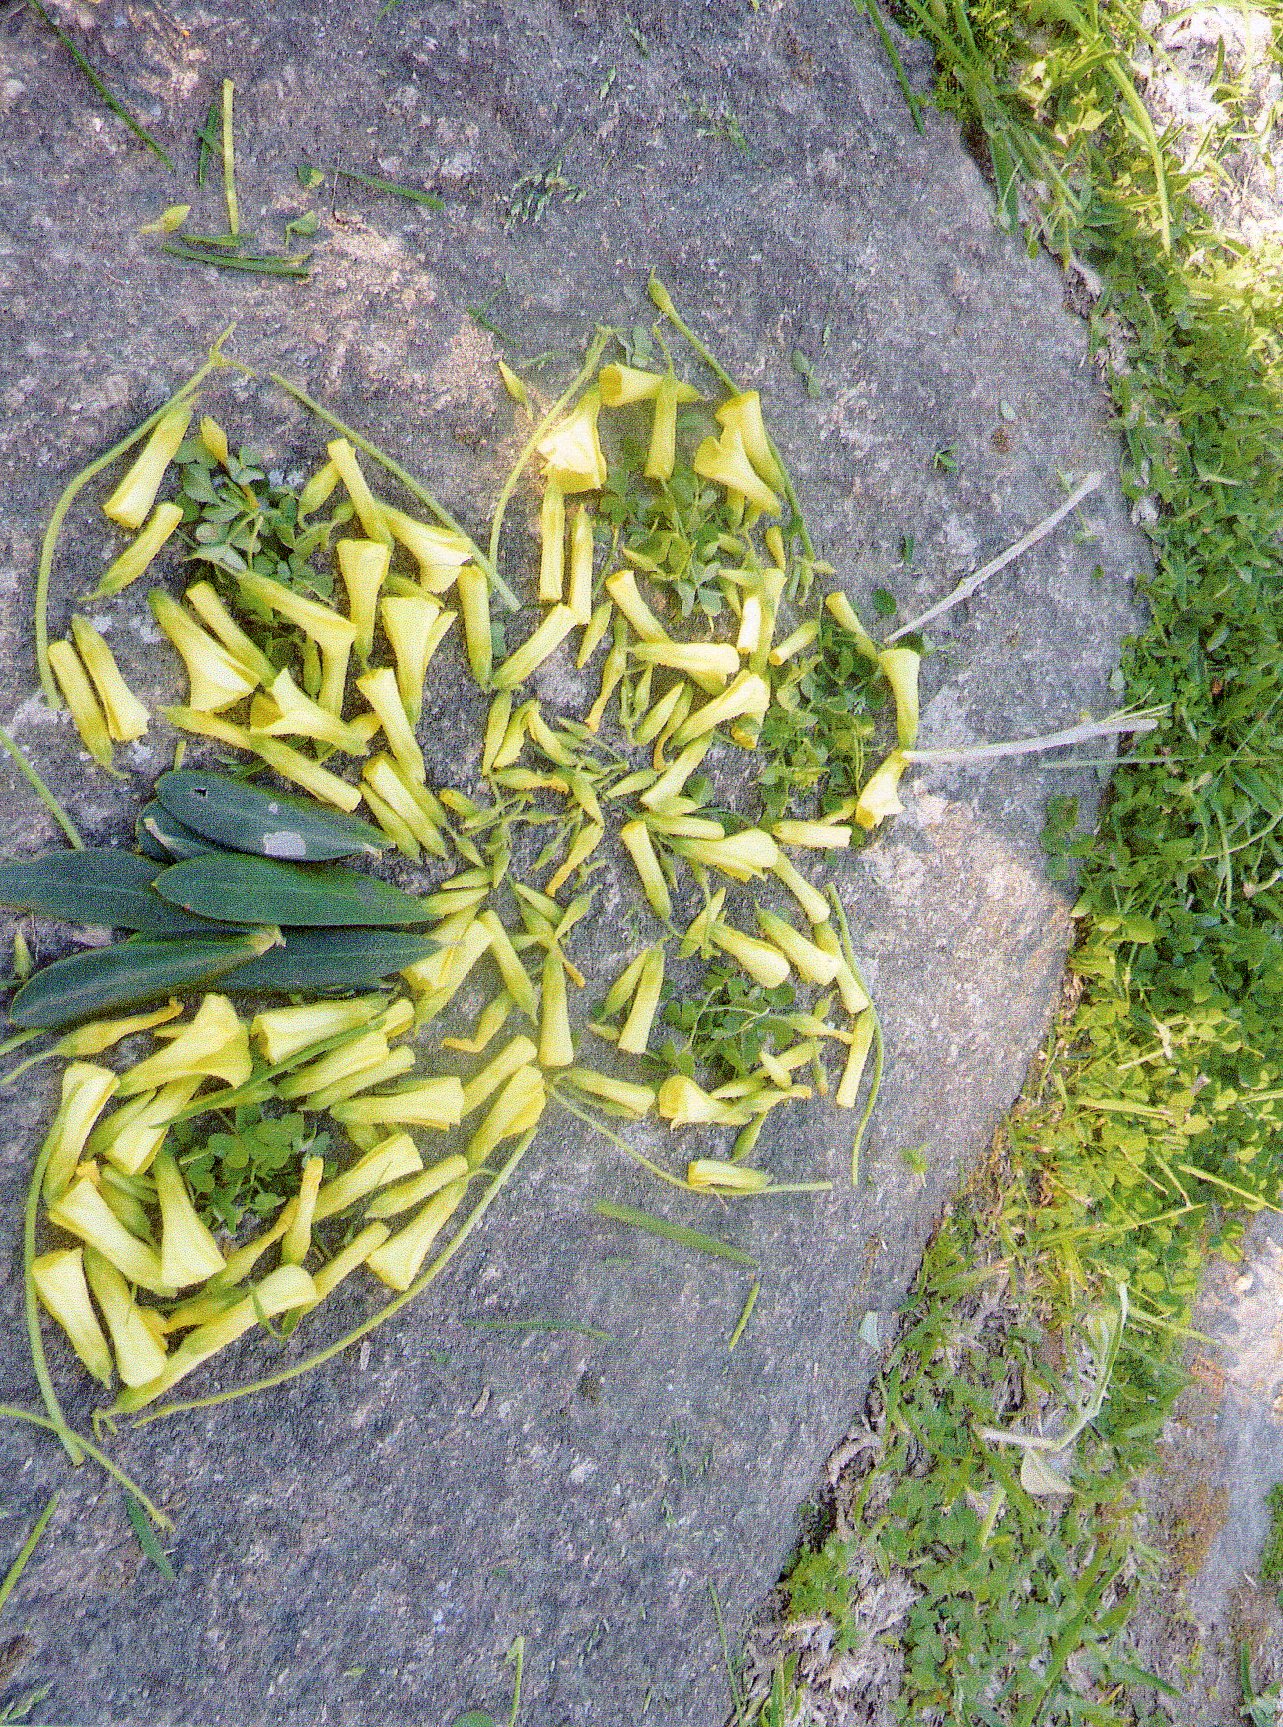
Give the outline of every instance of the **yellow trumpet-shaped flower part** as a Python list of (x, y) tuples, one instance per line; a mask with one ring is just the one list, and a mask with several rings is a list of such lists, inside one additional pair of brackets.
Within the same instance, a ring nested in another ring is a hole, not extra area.
[(866, 829), (873, 829), (889, 816), (903, 813), (903, 806), (898, 795), (899, 783), (908, 765), (908, 757), (898, 749), (891, 752), (861, 789), (854, 813), (856, 823)]
[(99, 765), (112, 773), (112, 745), (105, 718), (82, 662), (70, 642), (60, 641), (51, 644), (48, 651), (49, 663), (57, 680), (80, 738)]
[(713, 1193), (752, 1193), (764, 1191), (769, 1185), (769, 1177), (765, 1171), (718, 1159), (694, 1159), (687, 1164), (687, 1183), (697, 1191)]
[(161, 1150), (152, 1164), (161, 1218), (161, 1269), (164, 1282), (177, 1289), (189, 1287), (223, 1271), (226, 1264), (212, 1234), (197, 1213), (181, 1172), (171, 1153)]
[(896, 704), (898, 741), (902, 749), (911, 749), (916, 742), (919, 722), (919, 693), (918, 684), (921, 656), (913, 650), (905, 648), (890, 648), (878, 653), (878, 663), (892, 689)]
[(119, 1092), (122, 1098), (198, 1074), (221, 1079), (230, 1087), (242, 1085), (249, 1079), (252, 1068), (248, 1028), (241, 1022), (227, 996), (212, 993), (205, 996), (193, 1020), (178, 1033), (167, 1046), (123, 1074)]
[(139, 455), (104, 505), (104, 513), (119, 525), (135, 532), (141, 527), (151, 509), (167, 468), (185, 435), (192, 417), (190, 407), (177, 406), (164, 415), (153, 430)]
[(61, 1101), (42, 1148), (48, 1154), (41, 1192), (47, 1205), (56, 1200), (70, 1185), (89, 1136), (108, 1101), (118, 1091), (119, 1077), (107, 1068), (83, 1061), (74, 1061), (62, 1072)]
[(128, 687), (104, 637), (81, 616), (73, 616), (71, 623), (73, 639), (99, 699), (110, 738), (116, 742), (131, 741), (147, 733), (149, 720), (147, 709)]
[(91, 594), (91, 599), (116, 595), (144, 574), (182, 520), (182, 508), (175, 503), (163, 502), (155, 507), (155, 511), (132, 543), (112, 562)]
[(380, 592), (388, 574), (390, 553), (388, 544), (371, 539), (363, 540), (345, 538), (337, 542), (336, 555), (348, 599), (348, 612), (355, 629), (355, 650), (362, 660), (367, 660), (372, 652)]
[(197, 713), (216, 713), (234, 705), (256, 688), (258, 679), (212, 635), (205, 631), (183, 607), (162, 589), (152, 589), (148, 597), (156, 621), (186, 665), (190, 684), (189, 707)]
[(600, 442), (597, 423), (602, 403), (600, 391), (594, 388), (587, 391), (572, 412), (539, 441), (536, 452), (546, 463), (548, 480), (557, 485), (564, 494), (600, 489), (606, 482), (607, 466)]
[(41, 1304), (63, 1329), (75, 1352), (91, 1374), (103, 1384), (109, 1386), (113, 1376), (112, 1354), (93, 1308), (86, 1281), (82, 1248), (55, 1250), (35, 1258), (31, 1264), (32, 1283)]
[(727, 425), (719, 438), (707, 438), (699, 446), (692, 461), (693, 470), (702, 477), (715, 481), (767, 514), (779, 515), (781, 507), (779, 497), (760, 476), (749, 459), (739, 426)]
[(408, 1224), (372, 1252), (365, 1262), (373, 1273), (392, 1289), (403, 1292), (414, 1281), (432, 1244), (462, 1202), (467, 1190), (467, 1181), (459, 1180), (449, 1184), (427, 1202)]
[(163, 1371), (167, 1356), (166, 1346), (156, 1334), (119, 1270), (93, 1248), (83, 1249), (86, 1278), (106, 1322), (111, 1338), (117, 1369), (124, 1384), (131, 1386), (144, 1383)]
[(733, 428), (738, 432), (749, 460), (759, 476), (771, 488), (783, 490), (784, 476), (773, 453), (764, 422), (759, 392), (752, 390), (730, 397), (715, 410), (715, 418), (725, 428)]

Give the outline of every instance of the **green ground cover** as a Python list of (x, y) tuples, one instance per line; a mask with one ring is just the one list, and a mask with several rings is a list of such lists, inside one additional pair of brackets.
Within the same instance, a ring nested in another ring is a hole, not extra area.
[[(1079, 833), (1076, 810), (1063, 800), (1048, 811), (1045, 843), (1058, 878), (1078, 877), (1080, 930), (1065, 1011), (1027, 1092), (1000, 1134), (991, 1165), (942, 1222), (873, 1391), (868, 1442), (849, 1465), (832, 1527), (804, 1548), (782, 1587), (787, 1612), (773, 1667), (736, 1698), (740, 1718), (776, 1723), (821, 1718), (824, 1694), (884, 1701), (899, 1721), (999, 1725), (1162, 1722), (1172, 1690), (1141, 1669), (1127, 1630), (1141, 1594), (1163, 1575), (1164, 1556), (1147, 1546), (1137, 1484), (1184, 1379), (1180, 1358), (1202, 1270), (1212, 1254), (1235, 1253), (1245, 1213), (1281, 1198), (1283, 1100), (1283, 663), (1276, 592), (1283, 525), (1282, 261), (1273, 245), (1246, 246), (1209, 214), (1250, 131), (1246, 89), (1220, 55), (1211, 78), (1219, 111), (1200, 139), (1153, 130), (1134, 57), (1155, 46), (1131, 11), (1055, 0), (901, 0), (897, 20), (935, 50), (937, 105), (956, 116), (992, 167), (1002, 223), (1075, 265), (1093, 289), (1089, 333), (1115, 407), (1123, 485), (1151, 539), (1156, 568), (1142, 590), (1150, 621), (1125, 652), (1119, 696), (1132, 706), (1170, 703), (1170, 716), (1116, 773), (1096, 837)], [(1279, 60), (1279, 7), (1270, 6), (1271, 55)]]

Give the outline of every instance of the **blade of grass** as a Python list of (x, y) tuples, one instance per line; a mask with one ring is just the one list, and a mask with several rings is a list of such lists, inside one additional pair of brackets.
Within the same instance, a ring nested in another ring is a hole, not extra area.
[(68, 814), (8, 731), (0, 726), (0, 744), (7, 752), (19, 771), (32, 787), (41, 802), (53, 817), (68, 839), (73, 849), (84, 849), (84, 841)]
[(871, 19), (891, 63), (893, 71), (916, 130), (921, 135), (924, 131), (920, 101), (910, 85), (899, 51), (885, 23), (875, 0), (852, 0), (857, 12), (862, 12)]
[(169, 242), (162, 246), (161, 251), (186, 261), (206, 264), (217, 268), (243, 272), (306, 280), (311, 275), (306, 263), (312, 254), (297, 258), (248, 257), (229, 252), (201, 251), (190, 246)]
[(61, 1493), (56, 1489), (44, 1507), (31, 1531), (0, 1585), (0, 1611), (6, 1602), (37, 1546), (56, 1508)]
[(626, 1205), (601, 1200), (594, 1203), (593, 1210), (598, 1216), (622, 1223), (689, 1248), (747, 1266), (756, 1266), (756, 1260), (743, 1250), (716, 1238)]
[(436, 211), (445, 210), (444, 201), (437, 196), (394, 182), (352, 170), (338, 168), (334, 170), (336, 178), (346, 179), (359, 183), (377, 191), (401, 197)]
[(197, 180), (198, 186), (203, 187), (209, 159), (218, 153), (218, 137), (217, 132), (220, 107), (220, 101), (217, 96), (212, 99), (204, 126), (197, 131), (198, 145)]
[(120, 118), (142, 143), (158, 157), (171, 172), (176, 172), (175, 164), (158, 142), (130, 113), (103, 81), (81, 50), (56, 24), (39, 0), (28, 0), (32, 8), (68, 51), (87, 79), (113, 112)]
[(617, 1341), (614, 1334), (579, 1323), (541, 1318), (497, 1320), (466, 1318), (461, 1321), (462, 1326), (475, 1329), (518, 1330), (574, 1333), (586, 1336), (598, 1341), (609, 1342)]
[(176, 1575), (173, 1567), (154, 1531), (142, 1505), (132, 1493), (126, 1490), (123, 1495), (126, 1511), (142, 1551), (167, 1582), (175, 1582)]
[(760, 1280), (755, 1280), (751, 1286), (736, 1325), (727, 1343), (728, 1352), (733, 1351), (743, 1335), (760, 1294), (761, 1288)]

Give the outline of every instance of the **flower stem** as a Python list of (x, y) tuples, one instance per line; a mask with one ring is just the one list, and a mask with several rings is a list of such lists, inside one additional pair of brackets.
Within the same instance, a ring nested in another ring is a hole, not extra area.
[(887, 646), (909, 633), (918, 631), (926, 624), (967, 599), (987, 580), (1047, 536), (1085, 497), (1099, 488), (1102, 483), (1102, 475), (1097, 471), (1086, 476), (1057, 509), (1038, 523), (1008, 549), (958, 584), (953, 591), (916, 618), (900, 626), (885, 638)]
[[(648, 286), (650, 297), (662, 314), (679, 331), (721, 383), (734, 395), (740, 394), (740, 386), (707, 345), (696, 334), (678, 311), (668, 290), (652, 271)], [(768, 433), (767, 442), (783, 480), (782, 488), (788, 502), (808, 559), (815, 559), (815, 550), (791, 476), (774, 441)]]
[(49, 1419), (48, 1425), (58, 1436), (73, 1464), (78, 1465), (84, 1461), (83, 1442), (70, 1430), (53, 1385), (45, 1353), (32, 1267), (35, 1257), (37, 1216), (42, 1183), (52, 1147), (47, 1139), (35, 1161), (29, 1184), (24, 1217), (23, 1270), (25, 1317), (33, 1369)]
[(1051, 734), (984, 745), (965, 746), (954, 749), (936, 748), (905, 750), (901, 752), (908, 761), (925, 765), (949, 765), (1013, 757), (1062, 747), (1109, 735), (1150, 733), (1157, 729), (1160, 720), (1169, 711), (1165, 706), (1151, 709), (1116, 713), (1098, 721), (1089, 721)]
[(416, 1298), (445, 1268), (481, 1220), (490, 1205), (507, 1182), (534, 1138), (536, 1130), (532, 1129), (521, 1140), (502, 1168), (495, 1175), (491, 1186), (444, 1249), (410, 1286), (368, 1319), (331, 1344), (287, 1368), (230, 1390), (203, 1397), (166, 1404), (142, 1417), (132, 1425), (138, 1427), (175, 1414), (223, 1404), (288, 1382), (325, 1363), (367, 1336)]
[(512, 611), (520, 608), (516, 596), (499, 574), (493, 560), (485, 554), (456, 518), (418, 481), (390, 455), (325, 408), (302, 388), (278, 373), (271, 373), (271, 380), (378, 463), (400, 483), (408, 493), (432, 513), (441, 524), (468, 541), (475, 559), (500, 597)]
[(489, 559), (492, 567), (496, 564), (501, 533), (507, 506), (524, 470), (535, 451), (537, 445), (557, 417), (588, 380), (614, 332), (599, 327), (588, 350), (579, 372), (534, 428), (500, 491), (492, 521), (489, 545)]
[[(93, 1442), (78, 1434), (73, 1436), (86, 1453), (138, 1500), (155, 1525), (164, 1529), (173, 1529), (173, 1521), (154, 1504), (138, 1485)], [(55, 1423), (49, 1419), (11, 1405), (0, 1403), (0, 1417), (25, 1422), (48, 1431), (57, 1431)]]
[(51, 572), (58, 539), (64, 519), (76, 497), (89, 481), (147, 435), (166, 414), (193, 395), (207, 374), (221, 367), (239, 363), (225, 359), (220, 350), (235, 326), (229, 326), (213, 345), (205, 362), (172, 396), (123, 439), (91, 462), (73, 477), (57, 502), (42, 541), (37, 573), (33, 621), (37, 666), (46, 704), (57, 712), (63, 705), (48, 659), (48, 609)]

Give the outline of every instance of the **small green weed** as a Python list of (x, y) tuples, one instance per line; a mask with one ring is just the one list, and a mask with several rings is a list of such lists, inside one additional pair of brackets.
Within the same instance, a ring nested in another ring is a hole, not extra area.
[(1271, 1527), (1264, 1546), (1258, 1568), (1258, 1573), (1262, 1583), (1278, 1586), (1283, 1584), (1283, 1482), (1271, 1488), (1267, 1498), (1267, 1504), (1271, 1517)]
[[(807, 1649), (808, 1624), (875, 1676), (897, 1719), (1017, 1727), (1158, 1722), (1172, 1685), (1135, 1664), (1127, 1623), (1165, 1563), (1145, 1542), (1135, 1487), (1183, 1379), (1179, 1352), (1208, 1253), (1237, 1253), (1241, 1212), (1276, 1200), (1283, 1175), (1283, 893), (1283, 680), (1277, 585), (1283, 514), (1283, 280), (1274, 255), (1218, 234), (1144, 112), (1131, 63), (1142, 34), (1131, 13), (1009, 0), (900, 1), (899, 17), (937, 52), (937, 101), (987, 146), (1003, 226), (1086, 264), (1104, 283), (1089, 326), (1115, 404), (1124, 490), (1147, 525), (1156, 567), (1142, 585), (1150, 621), (1126, 648), (1121, 675), (1129, 703), (1171, 702), (1170, 718), (1116, 773), (1097, 836), (1087, 844), (1072, 799), (1050, 804), (1042, 839), (1056, 880), (1080, 871), (1080, 930), (1066, 1012), (1036, 1082), (1004, 1128), (1002, 1159), (943, 1222), (869, 1404), (868, 1434), (844, 1485), (839, 1528), (802, 1554), (783, 1585), (793, 1627), (781, 1633), (780, 1656)], [(1099, 1398), (1103, 1358), (1082, 1326), (1114, 1286), (1126, 1288), (1129, 1316), (1111, 1346), (1106, 1394)], [(1203, 169), (1244, 135), (1231, 79), (1224, 81), (1225, 121), (1205, 142)], [(1278, 1704), (1244, 1673), (1245, 1717), (1274, 1721)], [(1283, 1491), (1264, 1566), (1283, 1576)], [(1008, 1444), (1023, 1438), (1040, 1465), (1022, 1471)], [(893, 1582), (900, 1594), (879, 1620), (874, 1610)], [(934, 464), (952, 472), (948, 446)]]

